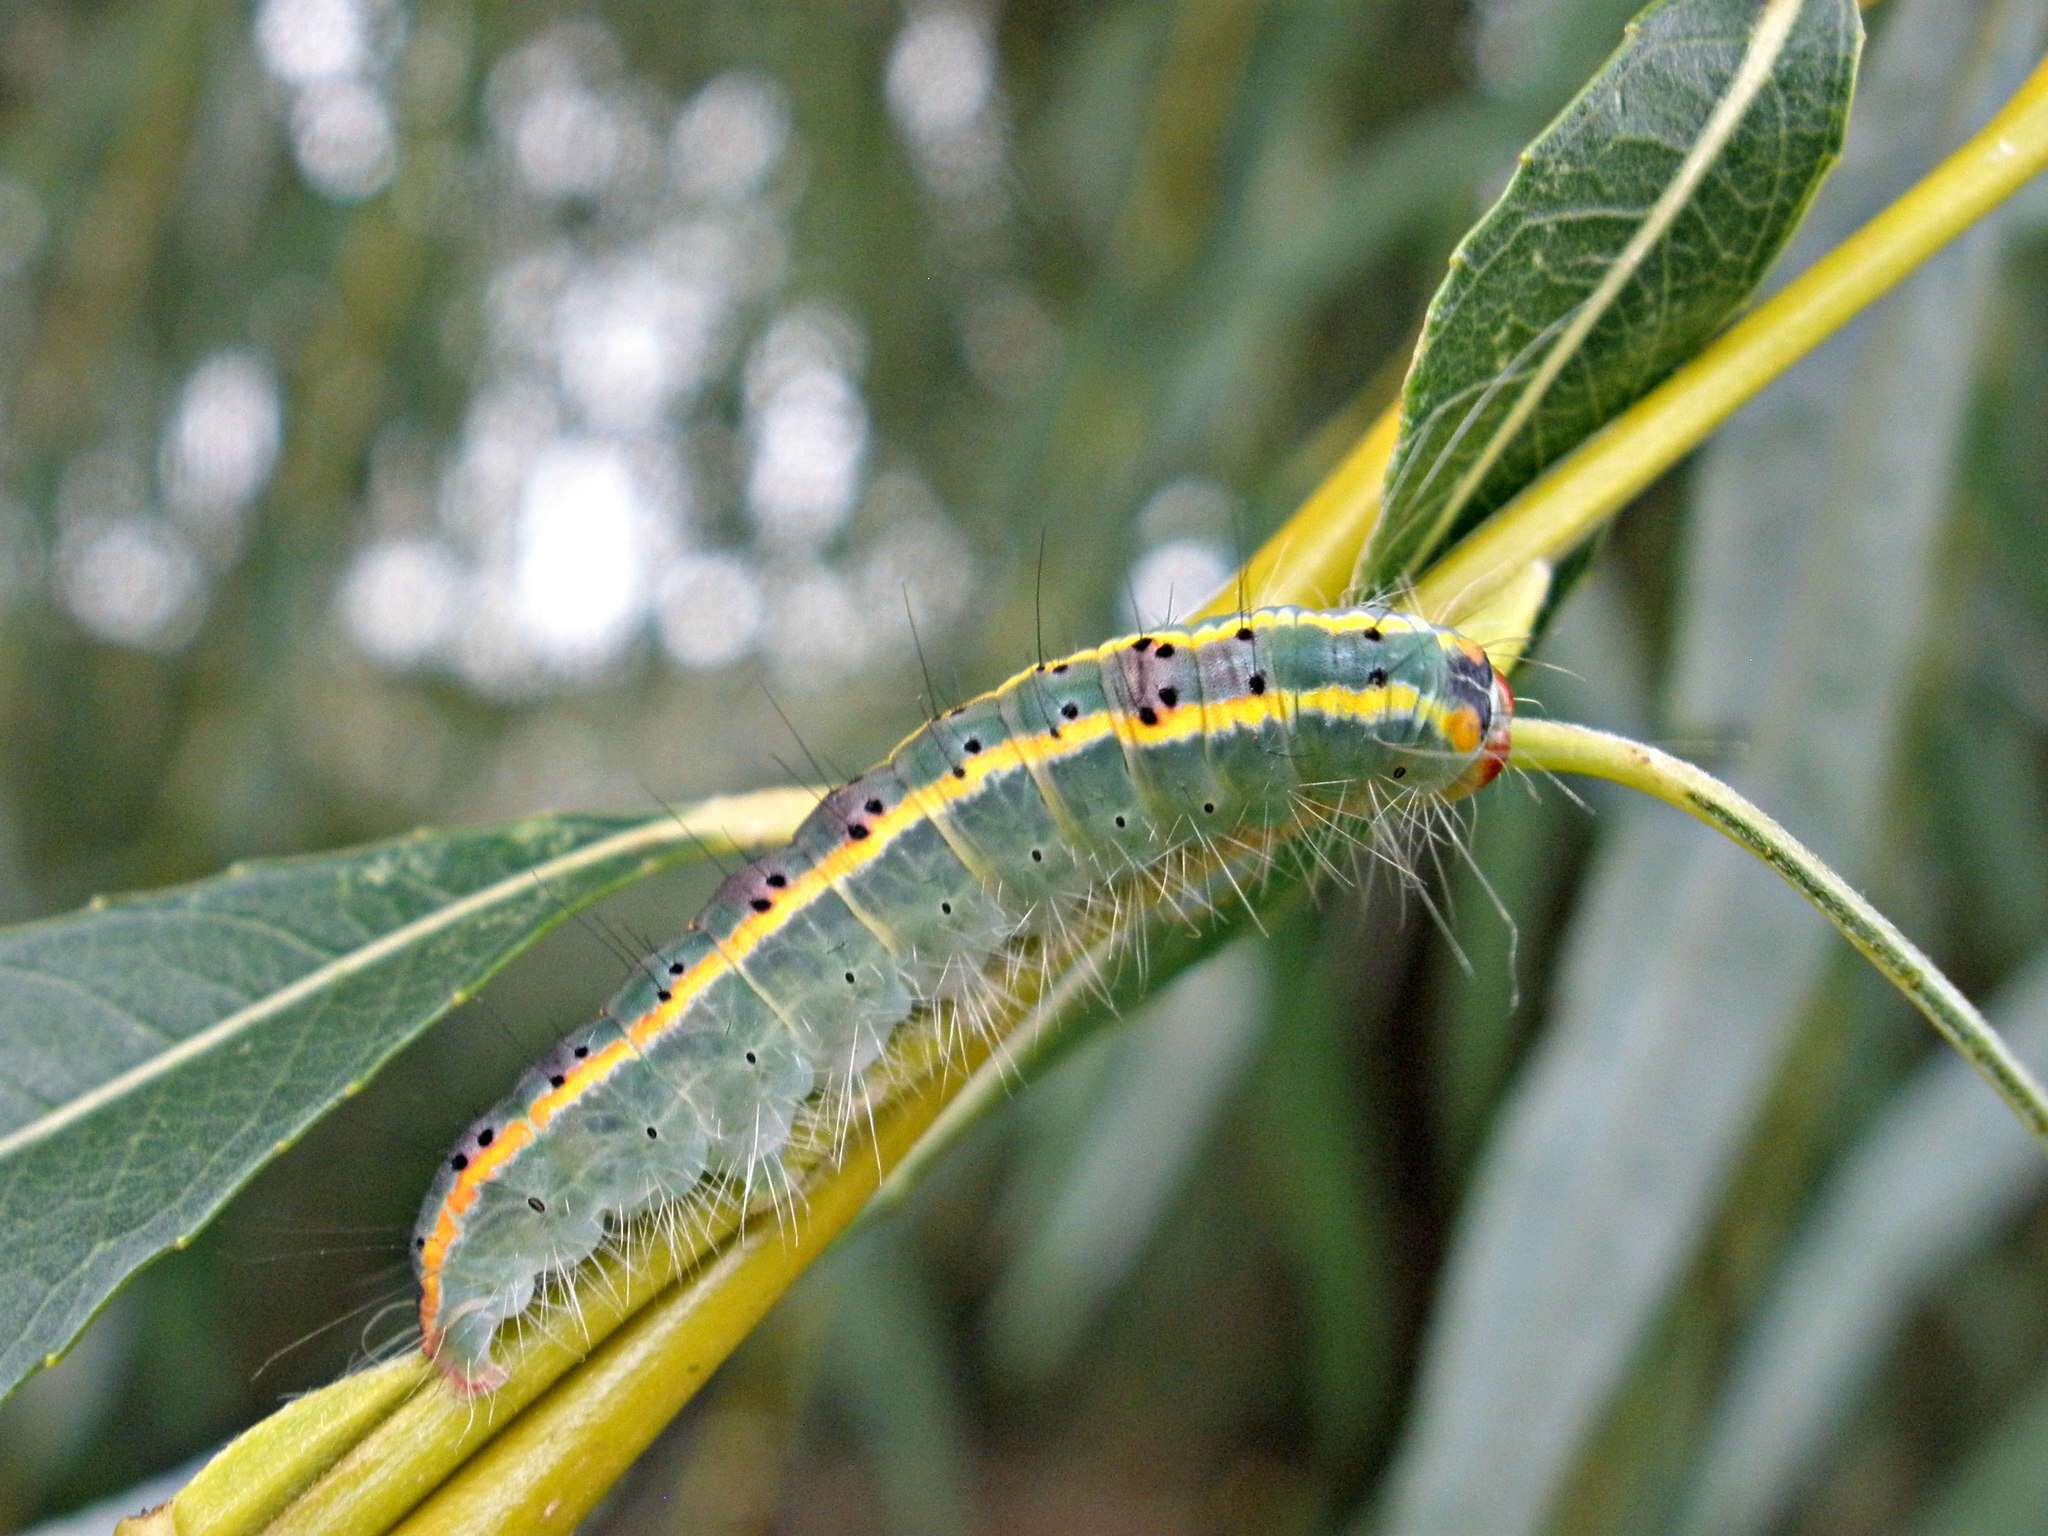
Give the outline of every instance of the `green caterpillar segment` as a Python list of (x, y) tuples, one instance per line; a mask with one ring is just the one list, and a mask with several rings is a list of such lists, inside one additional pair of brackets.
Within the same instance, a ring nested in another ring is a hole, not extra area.
[(636, 1214), (732, 1188), (745, 1196), (787, 1187), (782, 1155), (807, 1100), (854, 1106), (865, 1074), (912, 1015), (949, 1006), (971, 1025), (1006, 989), (1015, 948), (1147, 879), (1170, 888), (1181, 854), (1230, 839), (1260, 847), (1302, 836), (1333, 815), (1367, 819), (1389, 806), (1457, 798), (1492, 779), (1506, 758), (1513, 696), (1477, 645), (1414, 617), (1374, 605), (1331, 611), (1270, 608), (1212, 624), (1121, 639), (1030, 670), (910, 734), (885, 763), (827, 795), (789, 843), (729, 876), (676, 943), (648, 958), (592, 1025), (561, 1041), (458, 1141), (432, 1185), (414, 1237), (424, 1345), (461, 1389), (486, 1391), (503, 1378), (490, 1353), (499, 1326), (529, 1306), (542, 1280), (584, 1260)]
[[(1141, 796), (1141, 782), (1132, 775), (1127, 749), (1103, 685), (1099, 663), (1093, 653), (1084, 653), (1013, 680), (1003, 691), (1037, 695), (1047, 720), (1042, 750), (1026, 754), (1026, 760), (1037, 762), (1072, 827), (1076, 860), (1109, 858), (1112, 862), (1145, 857), (1154, 849), (1157, 828)], [(1033, 733), (1017, 739), (1038, 744), (1042, 738)]]

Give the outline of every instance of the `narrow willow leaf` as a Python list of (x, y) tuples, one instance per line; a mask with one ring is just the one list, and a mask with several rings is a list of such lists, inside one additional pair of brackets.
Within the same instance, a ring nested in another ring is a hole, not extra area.
[(1978, 1440), (1959, 1469), (1950, 1475), (1906, 1536), (1979, 1536), (1991, 1532), (2021, 1532), (2039, 1528), (2041, 1512), (2048, 1504), (2048, 1410), (2048, 1376), (2037, 1381), (2031, 1393)]
[(0, 1226), (11, 1238), (0, 1260), (0, 1391), (56, 1357), (128, 1275), (168, 1247), (187, 1242), (239, 1186), (407, 1042), (563, 917), (621, 884), (696, 852), (785, 834), (812, 802), (805, 791), (711, 803), (681, 818), (539, 817), (492, 829), (421, 834), (348, 852), (245, 864), (202, 883), (114, 901), (0, 934), (0, 1049), (8, 1066), (0, 1091)]
[(1358, 569), (1361, 588), (1382, 590), (1484, 516), (1696, 352), (1748, 297), (1793, 230), (1841, 148), (1862, 32), (1852, 0), (1665, 0), (1642, 13), (1601, 71), (1527, 151), (1502, 197), (1453, 254), (1450, 273), (1433, 300), (1404, 395), (1401, 434), (1390, 469), (1386, 512)]
[(1058, 1145), (1044, 1148), (1045, 1158), (1062, 1164), (1060, 1177), (1045, 1178), (1042, 1170), (1020, 1169), (1017, 1184), (1055, 1190), (1049, 1208), (1035, 1212), (988, 1304), (989, 1351), (997, 1368), (1024, 1381), (1045, 1381), (1063, 1366), (1138, 1258), (1185, 1183), (1271, 1012), (1271, 981), (1259, 952), (1238, 943), (1210, 957), (1162, 989), (1116, 1041), (1084, 1112), (1062, 1125)]
[[(1929, 1284), (2035, 1203), (2048, 1185), (2048, 1164), (1963, 1062), (1945, 1053), (1925, 1065), (1829, 1177), (1738, 1352), (1678, 1530), (1688, 1536), (1731, 1536), (1780, 1528), (1803, 1475), (1856, 1408), (1908, 1315)], [(1986, 1012), (2022, 1056), (2035, 1066), (2048, 1066), (2048, 954), (2011, 982)]]
[(869, 1226), (839, 1244), (828, 1272), (814, 1276), (809, 1294), (828, 1293), (810, 1312), (824, 1337), (819, 1377), (848, 1420), (852, 1439), (873, 1464), (880, 1496), (881, 1525), (911, 1535), (949, 1536), (975, 1528), (966, 1470), (974, 1466), (975, 1419), (962, 1386), (968, 1372), (948, 1331), (940, 1325), (949, 1308), (904, 1226)]
[[(1789, 1035), (1830, 955), (1831, 936), (1747, 858), (1647, 806), (1614, 817), (1561, 960), (1553, 1019), (1503, 1114), (1461, 1219), (1381, 1531), (1541, 1530), (1555, 1498), (1691, 1252)], [(1865, 868), (1882, 830), (1885, 780), (1930, 594), (1932, 549), (1948, 502), (1947, 471), (1967, 400), (1975, 315), (1995, 248), (1986, 229), (1935, 259), (1889, 301), (1818, 352), (1723, 432), (1702, 464), (1668, 732), (1743, 745), (1736, 785), (1852, 877)], [(1866, 112), (1806, 237), (1823, 250), (1933, 159), (1981, 109), (1997, 78), (1971, 50), (1971, 17), (1942, 0), (1898, 0), (1866, 83)]]

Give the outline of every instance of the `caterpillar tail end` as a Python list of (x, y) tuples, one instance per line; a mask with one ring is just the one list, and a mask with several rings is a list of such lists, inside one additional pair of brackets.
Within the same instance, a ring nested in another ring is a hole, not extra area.
[[(494, 1322), (481, 1314), (454, 1320), (444, 1329), (423, 1323), (421, 1347), (456, 1394), (464, 1399), (489, 1396), (508, 1382), (510, 1371), (490, 1358), (489, 1347), (496, 1330)], [(466, 1328), (465, 1323), (480, 1326)]]

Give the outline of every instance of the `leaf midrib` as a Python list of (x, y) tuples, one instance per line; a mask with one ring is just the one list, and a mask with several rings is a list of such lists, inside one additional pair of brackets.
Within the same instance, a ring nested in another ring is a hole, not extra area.
[(69, 1101), (55, 1110), (0, 1138), (0, 1161), (47, 1139), (104, 1106), (142, 1088), (323, 989), (369, 969), (421, 939), (511, 898), (521, 888), (644, 848), (653, 848), (686, 835), (663, 817), (530, 866), (396, 928), (309, 971), (292, 982)]
[(1454, 485), (1420, 548), (1434, 550), (1585, 340), (1681, 213), (1769, 80), (1801, 10), (1803, 0), (1767, 0), (1742, 61), (1677, 172), (1593, 291), (1582, 301), (1483, 448)]

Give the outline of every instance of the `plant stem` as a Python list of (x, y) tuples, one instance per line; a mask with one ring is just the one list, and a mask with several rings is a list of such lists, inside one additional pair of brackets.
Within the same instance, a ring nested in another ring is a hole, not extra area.
[(1520, 770), (1578, 773), (1612, 780), (1656, 797), (1704, 822), (1766, 863), (1822, 913), (1914, 1005), (1996, 1091), (2044, 1150), (2048, 1152), (2048, 1094), (1978, 1011), (1922, 951), (1817, 856), (1753, 803), (1695, 766), (1652, 747), (1587, 727), (1556, 720), (1516, 719), (1511, 763)]

